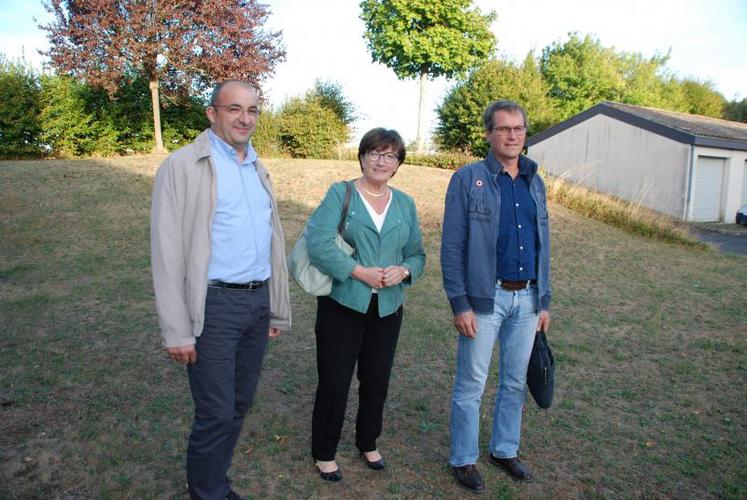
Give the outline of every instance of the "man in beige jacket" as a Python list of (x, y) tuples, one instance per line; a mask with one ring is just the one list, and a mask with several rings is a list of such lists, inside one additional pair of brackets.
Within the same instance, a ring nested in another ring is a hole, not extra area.
[(268, 338), (290, 328), (290, 303), (283, 233), (268, 174), (250, 143), (259, 115), (259, 96), (256, 88), (244, 81), (227, 81), (216, 87), (206, 111), (211, 126), (190, 144), (178, 150), (163, 162), (156, 176), (153, 196), (151, 237), (153, 274), (156, 304), (164, 346), (172, 359), (187, 366), (190, 387), (195, 406), (195, 415), (187, 450), (187, 479), (191, 498), (212, 500), (240, 498), (231, 488), (227, 474), (245, 415), (252, 403)]

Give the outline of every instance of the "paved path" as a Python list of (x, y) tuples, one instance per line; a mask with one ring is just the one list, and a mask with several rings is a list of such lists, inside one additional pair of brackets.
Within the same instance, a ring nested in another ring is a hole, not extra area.
[(714, 244), (719, 250), (725, 253), (728, 253), (747, 256), (747, 235), (734, 235), (711, 232), (697, 231), (695, 233), (698, 238), (705, 242)]

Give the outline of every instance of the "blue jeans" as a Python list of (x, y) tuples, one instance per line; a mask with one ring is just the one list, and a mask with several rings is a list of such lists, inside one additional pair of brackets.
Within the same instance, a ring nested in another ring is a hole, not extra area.
[(495, 457), (510, 458), (517, 456), (520, 438), (522, 410), (526, 394), (526, 373), (537, 326), (537, 288), (533, 287), (518, 291), (506, 291), (497, 284), (495, 292), (494, 314), (476, 314), (477, 326), (477, 336), (474, 340), (460, 335), (458, 341), (456, 374), (452, 397), (450, 432), (451, 447), (449, 463), (455, 467), (476, 463), (479, 456), (479, 432), (481, 399), (487, 378), (495, 340), (499, 341), (499, 380), (493, 416), (493, 424), (489, 450)]

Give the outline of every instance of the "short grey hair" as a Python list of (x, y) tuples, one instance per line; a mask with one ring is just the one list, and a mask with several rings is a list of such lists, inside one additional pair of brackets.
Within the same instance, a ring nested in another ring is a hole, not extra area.
[(211, 94), (210, 99), (208, 106), (214, 106), (218, 99), (223, 88), (228, 84), (237, 83), (247, 88), (254, 89), (258, 96), (260, 93), (260, 89), (248, 81), (232, 79), (230, 79), (222, 82), (217, 85), (213, 90)]
[(519, 113), (523, 116), (524, 125), (528, 130), (529, 124), (527, 114), (523, 107), (516, 102), (511, 100), (503, 100), (497, 100), (490, 103), (484, 112), (483, 119), (484, 125), (486, 132), (491, 132), (495, 126), (494, 119), (495, 113), (499, 111), (506, 111), (514, 113)]

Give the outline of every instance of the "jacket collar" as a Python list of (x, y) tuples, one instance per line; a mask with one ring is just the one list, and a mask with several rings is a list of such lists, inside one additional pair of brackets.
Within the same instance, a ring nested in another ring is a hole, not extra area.
[[(520, 175), (531, 177), (537, 172), (538, 167), (537, 163), (524, 155), (520, 155), (519, 160), (519, 171)], [(503, 171), (503, 166), (495, 157), (490, 150), (485, 160), (485, 163), (491, 173), (495, 175)]]

